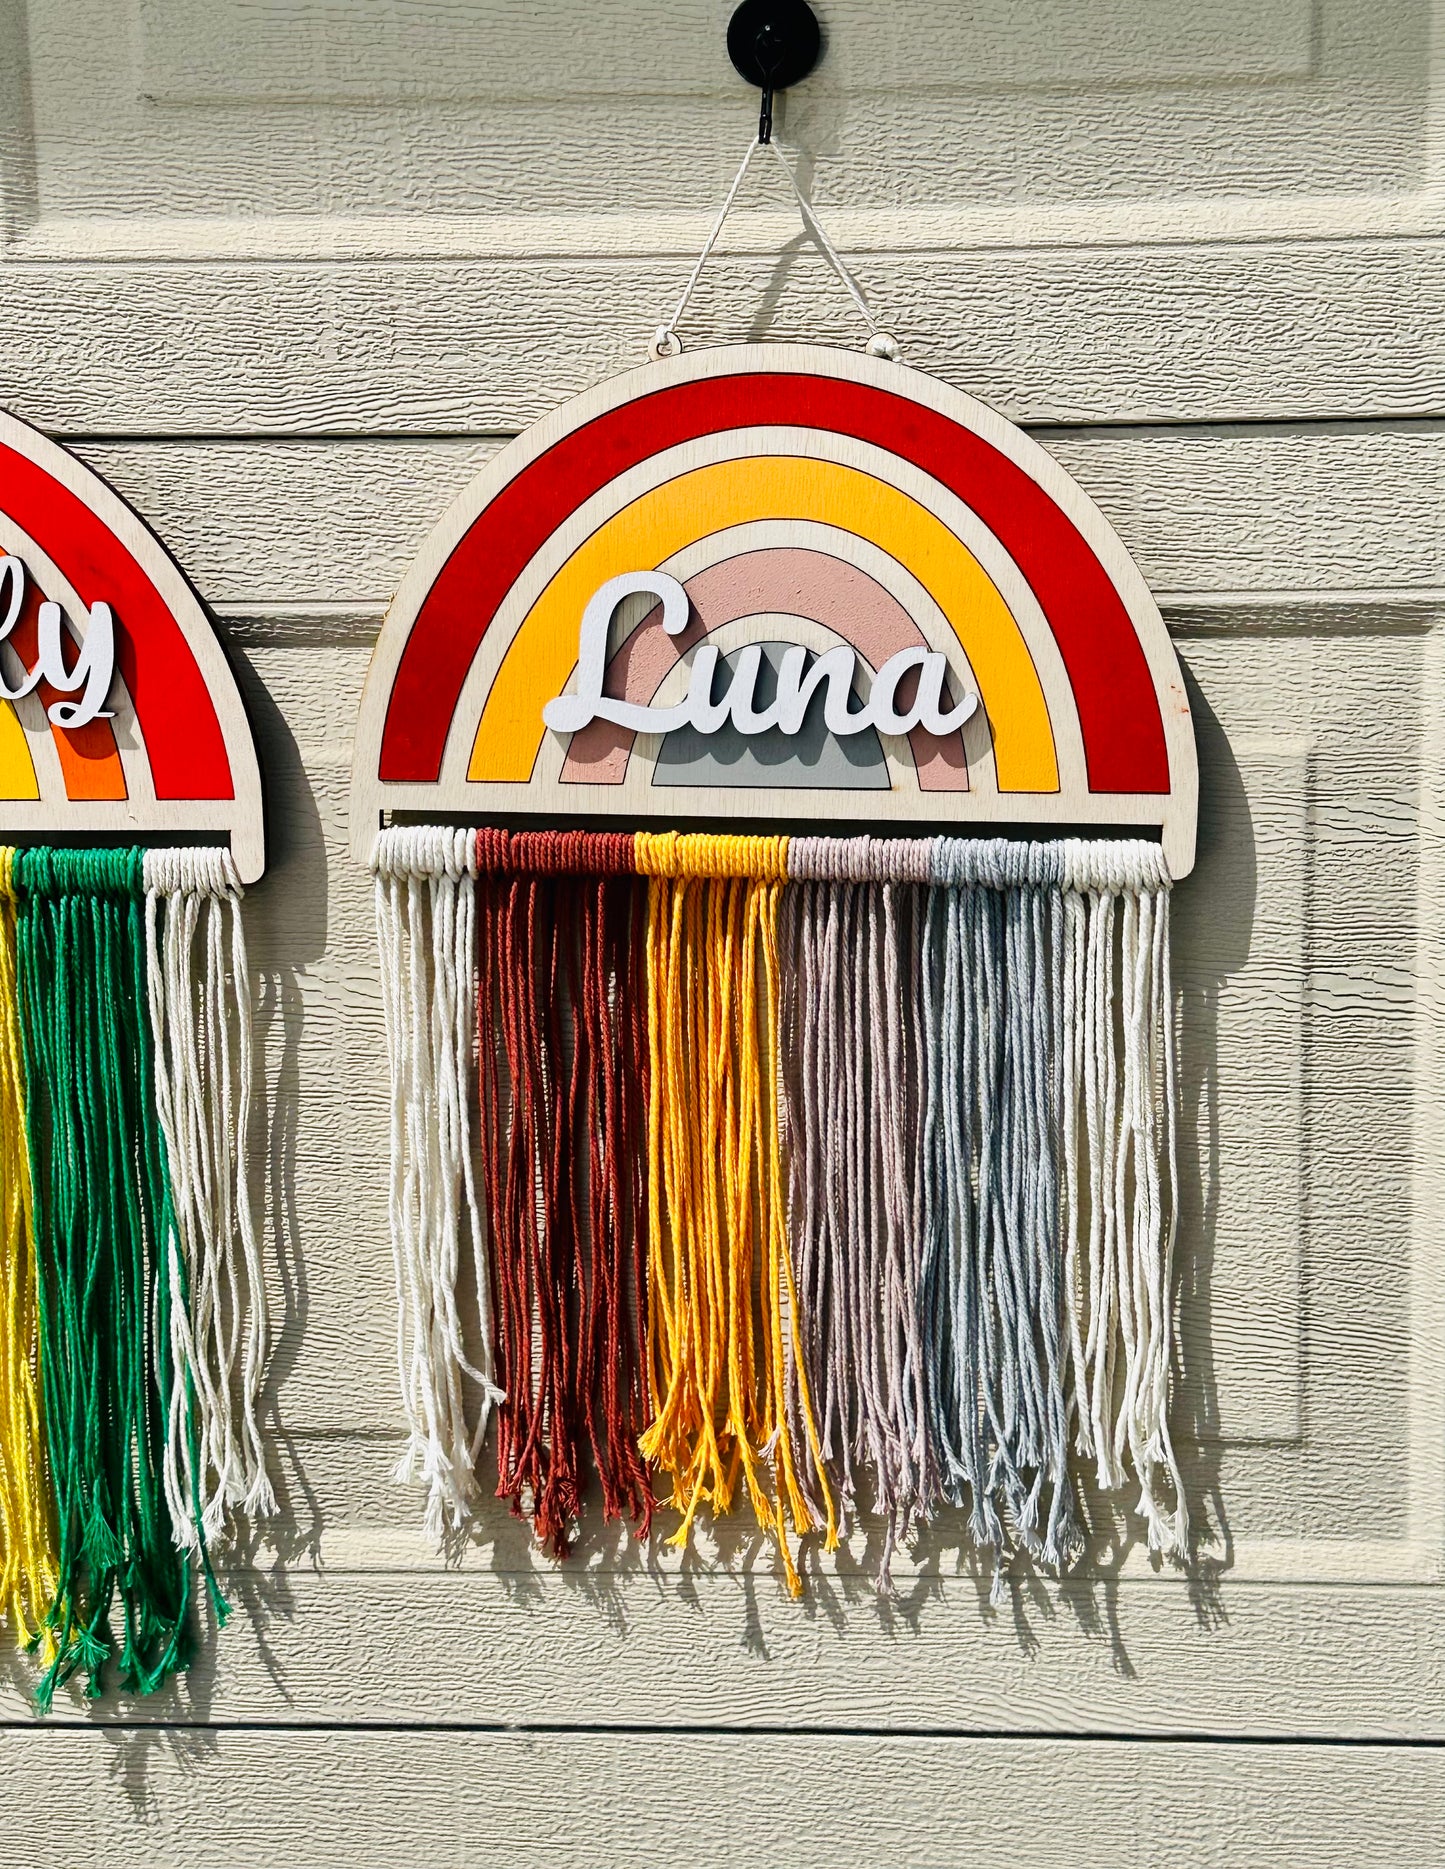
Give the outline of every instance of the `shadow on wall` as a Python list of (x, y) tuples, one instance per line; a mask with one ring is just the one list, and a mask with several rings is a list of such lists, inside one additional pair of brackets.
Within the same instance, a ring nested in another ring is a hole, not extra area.
[(1226, 981), (1248, 963), (1255, 914), (1257, 874), (1254, 828), (1244, 783), (1225, 732), (1185, 668), (1200, 765), (1200, 812), (1197, 868), (1178, 893), (1174, 932), (1174, 964), (1182, 1039), (1179, 1130), (1181, 1214), (1177, 1266), (1181, 1377), (1174, 1426), (1191, 1509), (1195, 1555), (1192, 1577), (1200, 1617), (1212, 1620), (1218, 1613), (1213, 1587), (1232, 1562), (1232, 1540), (1220, 1483), (1220, 1418), (1212, 1346), (1212, 1285), (1220, 1183), (1218, 1071), (1219, 996)]
[[(263, 1407), (280, 1512), (257, 1537), (236, 1548), (231, 1587), (254, 1622), (263, 1659), (276, 1672), (264, 1638), (268, 1617), (287, 1613), (291, 1606), (283, 1565), (318, 1558), (321, 1530), (320, 1514), (305, 1474), (296, 1440), (285, 1425), (279, 1399), (300, 1352), (308, 1302), (307, 1264), (297, 1216), (297, 1159), (304, 1008), (299, 975), (324, 957), (327, 939), (327, 863), (321, 818), (300, 750), (281, 712), (244, 663), (237, 664), (267, 781), (269, 866), (265, 887), (257, 892), (251, 924), (251, 961), (258, 998), (256, 1032), (261, 1080), (268, 1086), (268, 1107), (255, 1110), (251, 1162), (265, 1161), (264, 1188), (252, 1187), (266, 1231), (264, 1249), (280, 1280), (280, 1305), (271, 1318), (271, 1351)], [(269, 1572), (259, 1567), (262, 1547), (279, 1560)]]

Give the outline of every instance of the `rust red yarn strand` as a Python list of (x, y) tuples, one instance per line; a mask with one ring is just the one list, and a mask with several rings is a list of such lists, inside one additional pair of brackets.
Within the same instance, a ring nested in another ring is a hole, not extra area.
[(645, 1271), (640, 1234), (646, 1204), (644, 1132), (647, 1088), (644, 982), (645, 887), (632, 872), (632, 837), (578, 833), (478, 833), (480, 1087), (485, 1191), (493, 1239), (498, 1378), (508, 1397), (499, 1411), (499, 1491), (559, 1556), (567, 1551), (582, 1504), (588, 1455), (599, 1480), (606, 1517), (629, 1519), (645, 1534), (654, 1505), (647, 1467), (637, 1447), (647, 1408), (638, 1333)]
[(587, 883), (580, 906), (581, 994), (574, 1004), (577, 1073), (583, 1090), (579, 1116), (588, 1137), (586, 1250), (577, 1254), (584, 1281), (579, 1377), (593, 1459), (601, 1482), (606, 1516), (631, 1519), (645, 1533), (654, 1504), (646, 1466), (636, 1444), (645, 1422), (645, 1397), (638, 1337), (645, 1269), (641, 1238), (646, 1212), (644, 1155), (640, 1147), (646, 1098), (646, 1047), (639, 1000), (644, 923), (639, 891), (630, 876), (599, 875)]

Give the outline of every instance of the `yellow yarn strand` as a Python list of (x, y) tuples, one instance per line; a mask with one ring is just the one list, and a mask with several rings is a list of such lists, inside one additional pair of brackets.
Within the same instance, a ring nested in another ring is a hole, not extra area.
[(13, 849), (0, 847), (0, 1201), (3, 1205), (0, 1317), (0, 1596), (25, 1647), (40, 1646), (47, 1666), (54, 1659), (54, 1637), (43, 1622), (58, 1590), (58, 1560), (37, 1390), (38, 1354), (37, 1274), (19, 1022)]
[[(816, 1524), (798, 1484), (795, 1452), (784, 1406), (791, 1331), (798, 1314), (798, 1302), (787, 1236), (779, 1088), (782, 1068), (777, 1049), (780, 1026), (780, 961), (777, 934), (781, 884), (768, 884), (762, 926), (772, 1108), (767, 1127), (767, 1171), (770, 1187), (768, 1209), (773, 1222), (768, 1239), (766, 1287), (774, 1299), (768, 1318), (773, 1394), (781, 1428), (777, 1441), (783, 1483), (778, 1494), (779, 1534), (782, 1538), (782, 1497), (785, 1490), (794, 1525)], [(814, 1411), (806, 1357), (798, 1353), (792, 1357), (809, 1454), (825, 1514), (825, 1550), (834, 1552), (840, 1542), (835, 1504), (824, 1461)]]
[(796, 1304), (787, 1243), (778, 1103), (778, 902), (786, 871), (787, 839), (638, 833), (636, 869), (650, 878), (646, 954), (650, 1045), (648, 1373), (653, 1419), (641, 1442), (642, 1452), (670, 1477), (681, 1522), (670, 1543), (685, 1545), (700, 1506), (725, 1514), (741, 1479), (757, 1521), (777, 1542), (790, 1592), (803, 1588), (787, 1538), (817, 1525), (800, 1488), (785, 1401), (790, 1356), (796, 1366), (811, 1457), (826, 1508), (827, 1547), (836, 1545), (836, 1517), (822, 1462), (805, 1373), (791, 1341)]

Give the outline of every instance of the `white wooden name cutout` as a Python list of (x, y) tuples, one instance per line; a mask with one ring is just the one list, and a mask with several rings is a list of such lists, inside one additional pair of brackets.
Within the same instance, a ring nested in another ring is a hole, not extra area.
[[(13, 702), (27, 697), (43, 682), (62, 694), (81, 693), (80, 701), (54, 701), (46, 711), (51, 724), (69, 730), (78, 729), (97, 719), (114, 717), (106, 705), (115, 672), (114, 624), (110, 605), (99, 601), (90, 604), (88, 625), (72, 669), (65, 658), (61, 605), (44, 600), (38, 610), (38, 655), (36, 663), (15, 686), (8, 684), (0, 670), (0, 698)], [(20, 618), (25, 599), (26, 571), (21, 558), (8, 554), (0, 558), (0, 643), (7, 642)]]
[[(753, 736), (775, 729), (790, 737), (799, 733), (815, 693), (825, 687), (824, 718), (828, 731), (841, 738), (873, 728), (884, 734), (905, 735), (917, 728), (939, 737), (958, 730), (977, 711), (978, 695), (969, 691), (955, 707), (943, 708), (943, 688), (949, 672), (947, 658), (940, 652), (907, 646), (879, 666), (866, 703), (855, 711), (849, 705), (859, 658), (854, 650), (842, 645), (815, 656), (799, 644), (788, 647), (781, 658), (774, 701), (760, 710), (754, 705), (763, 649), (754, 643), (737, 652), (728, 689), (720, 702), (713, 697), (720, 650), (707, 644), (695, 650), (686, 697), (674, 706), (630, 703), (603, 694), (609, 633), (616, 607), (628, 596), (647, 593), (661, 600), (663, 628), (669, 636), (681, 635), (690, 620), (690, 601), (680, 581), (663, 571), (624, 572), (605, 581), (585, 607), (580, 623), (576, 691), (552, 698), (542, 709), (544, 725), (559, 733), (576, 733), (598, 718), (634, 732), (664, 734), (689, 726), (704, 736), (717, 732), (730, 721), (739, 734)], [(900, 711), (896, 693), (906, 673), (918, 670), (915, 700)]]

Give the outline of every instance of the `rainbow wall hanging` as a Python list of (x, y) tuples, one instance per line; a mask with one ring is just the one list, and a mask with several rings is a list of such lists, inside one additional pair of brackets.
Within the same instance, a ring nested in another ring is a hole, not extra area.
[(980, 1550), (1067, 1563), (1085, 1536), (1079, 1466), (1141, 1513), (1153, 1549), (1182, 1552), (1187, 1518), (1168, 1430), (1175, 1191), (1169, 889), (1193, 864), (1198, 779), (1188, 703), (1172, 646), (1143, 580), (1098, 510), (1043, 449), (981, 404), (892, 361), (805, 346), (757, 345), (664, 358), (577, 398), (508, 446), (445, 515), (401, 587), (379, 639), (361, 708), (353, 780), (354, 852), (374, 868), (393, 1100), (391, 1213), (401, 1310), (398, 1357), (411, 1437), (402, 1469), (425, 1482), (431, 1532), (466, 1527), (493, 1486), (480, 1453), (495, 1411), (497, 1490), (560, 1555), (592, 1501), (646, 1533), (665, 1507), (674, 1543), (745, 1497), (797, 1591), (799, 1536), (830, 1547), (862, 1516), (881, 1530), (881, 1579), (897, 1541), (942, 1507), (959, 1507)]
[(192, 1649), (191, 1570), (199, 1567), (219, 1620), (226, 1612), (209, 1557), (234, 1512), (274, 1512), (257, 1417), (267, 1327), (263, 1273), (244, 1163), (254, 1090), (250, 991), (239, 898), (265, 865), (258, 763), (236, 683), (201, 605), (165, 550), (110, 488), (74, 456), (12, 417), (0, 413), (0, 1138), (4, 1303), (0, 1313), (0, 1595), (16, 1629), (42, 1660), (41, 1705), (78, 1672), (94, 1695), (111, 1680), (145, 1693), (186, 1665)]

